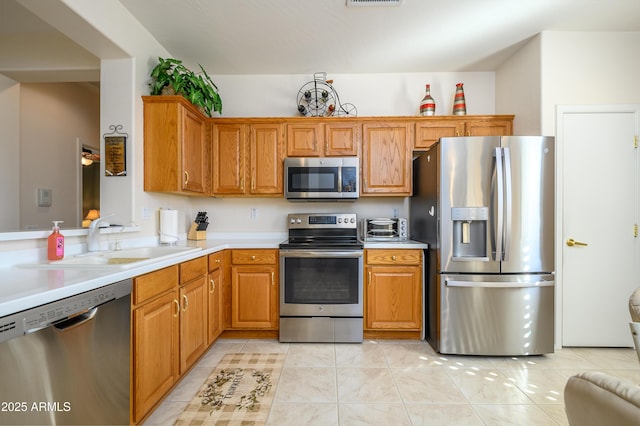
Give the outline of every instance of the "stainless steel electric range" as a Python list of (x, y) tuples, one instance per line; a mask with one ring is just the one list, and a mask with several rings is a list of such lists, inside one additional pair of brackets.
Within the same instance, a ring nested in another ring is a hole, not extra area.
[(288, 214), (288, 240), (280, 244), (280, 326), (279, 341), (284, 342), (363, 342), (363, 244), (358, 240), (356, 214), (340, 213), (336, 214), (318, 213), (320, 214)]

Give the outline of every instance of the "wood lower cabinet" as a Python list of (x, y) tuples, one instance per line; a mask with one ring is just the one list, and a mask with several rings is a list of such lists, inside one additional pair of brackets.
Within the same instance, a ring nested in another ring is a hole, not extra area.
[(148, 191), (177, 193), (182, 194), (206, 196), (210, 195), (210, 135), (205, 118), (194, 106), (181, 96), (144, 96), (144, 190)]
[(205, 351), (208, 346), (207, 331), (207, 256), (201, 257), (152, 272), (135, 278), (132, 297), (132, 328), (133, 332), (132, 365), (132, 423), (138, 423), (154, 408)]
[(278, 297), (278, 281), (277, 250), (265, 249), (232, 250), (231, 255), (231, 329), (277, 329), (279, 320)]
[(366, 267), (365, 306), (365, 329), (372, 330), (390, 330), (419, 331), (422, 326), (422, 251), (409, 249), (394, 250), (378, 249), (369, 249), (365, 251)]
[(412, 187), (412, 162), (413, 124), (407, 120), (367, 122), (363, 124), (362, 161), (362, 195), (385, 195), (404, 196), (411, 195)]
[(155, 406), (173, 386), (179, 378), (179, 324), (180, 306), (178, 300), (178, 265), (135, 277), (132, 299), (134, 305), (132, 313), (133, 344), (132, 353), (132, 396), (133, 403), (132, 422), (137, 423)]
[(426, 150), (442, 137), (469, 136), (508, 136), (513, 134), (513, 115), (494, 115), (490, 116), (462, 116), (432, 117), (416, 119), (414, 149), (419, 150)]
[(208, 255), (208, 319), (207, 323), (208, 329), (208, 344), (211, 345), (218, 337), (224, 329), (224, 310), (222, 294), (224, 274), (224, 253), (222, 251)]
[(207, 257), (203, 256), (180, 264), (180, 279), (179, 298), (181, 311), (180, 316), (180, 338), (179, 342), (180, 352), (180, 374), (184, 374), (206, 350), (208, 345), (207, 312), (208, 308), (207, 285), (206, 277), (207, 271)]

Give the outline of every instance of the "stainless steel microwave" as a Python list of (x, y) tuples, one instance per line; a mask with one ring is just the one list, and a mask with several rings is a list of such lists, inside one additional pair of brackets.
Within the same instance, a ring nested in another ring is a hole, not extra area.
[(290, 200), (345, 200), (356, 200), (359, 196), (359, 157), (300, 157), (298, 158), (285, 158), (284, 166), (285, 197)]

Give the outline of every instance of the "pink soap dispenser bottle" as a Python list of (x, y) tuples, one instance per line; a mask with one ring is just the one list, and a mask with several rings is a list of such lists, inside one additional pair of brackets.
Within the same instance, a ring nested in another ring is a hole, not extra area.
[(64, 256), (64, 236), (60, 232), (59, 223), (63, 223), (63, 221), (53, 221), (54, 226), (51, 233), (48, 238), (48, 260), (52, 261), (55, 260), (61, 260)]

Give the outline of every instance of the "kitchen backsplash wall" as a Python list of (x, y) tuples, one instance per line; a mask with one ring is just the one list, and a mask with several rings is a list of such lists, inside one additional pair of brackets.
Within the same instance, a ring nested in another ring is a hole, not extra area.
[(237, 233), (241, 232), (254, 233), (265, 232), (269, 233), (286, 232), (287, 228), (286, 218), (288, 213), (340, 213), (345, 212), (356, 213), (359, 219), (365, 217), (391, 217), (395, 215), (402, 217), (407, 217), (408, 209), (404, 197), (379, 197), (375, 198), (362, 198), (354, 202), (292, 202), (277, 198), (273, 199), (265, 198), (222, 198), (206, 201), (194, 202), (194, 208), (190, 216), (194, 218), (198, 211), (204, 210), (208, 212), (210, 223), (207, 233)]

